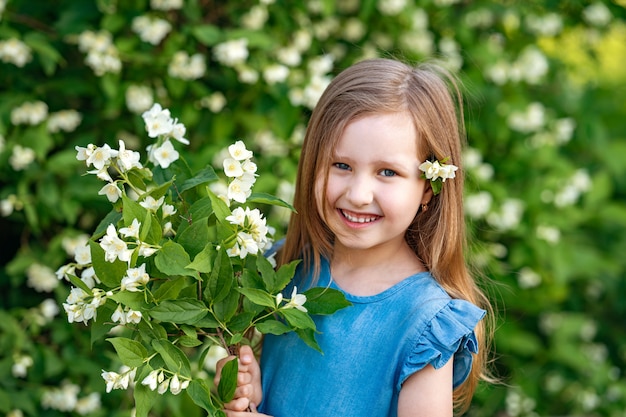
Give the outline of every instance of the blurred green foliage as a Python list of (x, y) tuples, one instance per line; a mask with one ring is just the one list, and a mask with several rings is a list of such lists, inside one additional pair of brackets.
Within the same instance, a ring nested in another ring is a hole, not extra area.
[[(186, 125), (190, 147), (179, 150), (195, 169), (220, 160), (219, 150), (240, 138), (257, 154), (260, 176), (255, 190), (272, 192), (289, 201), (298, 158), (299, 146), (311, 107), (331, 76), (357, 60), (378, 55), (414, 61), (437, 57), (459, 73), (466, 87), (466, 116), (469, 144), (464, 163), (468, 180), (466, 204), (471, 235), (470, 260), (485, 273), (497, 313), (494, 369), (505, 383), (480, 387), (469, 416), (623, 416), (626, 402), (625, 300), (626, 198), (626, 70), (622, 67), (626, 48), (625, 1), (602, 1), (319, 0), (313, 1), (123, 0), (48, 1), (0, 0), (0, 228), (4, 242), (0, 259), (0, 412), (12, 416), (131, 415), (132, 397), (125, 391), (106, 393), (100, 370), (114, 368), (111, 346), (91, 342), (89, 332), (80, 325), (70, 325), (60, 308), (70, 288), (56, 279), (55, 270), (72, 258), (73, 242), (92, 231), (110, 207), (97, 182), (83, 175), (73, 147), (108, 143), (115, 148), (120, 137), (137, 150), (147, 146), (140, 114), (154, 102), (163, 104)], [(154, 406), (157, 415), (202, 415), (186, 396), (163, 395)], [(285, 228), (285, 212), (274, 211), (269, 219), (279, 231)]]

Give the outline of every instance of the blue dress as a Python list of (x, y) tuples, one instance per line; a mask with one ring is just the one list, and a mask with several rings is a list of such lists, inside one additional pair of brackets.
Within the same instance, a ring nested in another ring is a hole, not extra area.
[[(478, 353), (474, 328), (486, 312), (465, 300), (452, 299), (427, 271), (410, 276), (384, 292), (371, 296), (356, 296), (343, 292), (353, 305), (328, 316), (313, 316), (318, 332), (316, 338), (324, 354), (309, 347), (293, 332), (279, 336), (265, 335), (261, 360), (263, 396), (259, 411), (275, 417), (330, 417), (397, 416), (398, 398), (403, 382), (414, 373), (429, 364), (439, 369), (453, 357), (453, 383), (455, 388), (466, 379), (472, 366), (472, 353)], [(338, 288), (331, 280), (329, 264), (324, 260), (318, 286)]]

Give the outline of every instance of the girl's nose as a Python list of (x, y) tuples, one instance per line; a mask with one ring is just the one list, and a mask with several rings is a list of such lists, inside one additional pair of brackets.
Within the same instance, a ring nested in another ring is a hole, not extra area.
[(360, 177), (355, 177), (348, 185), (346, 192), (346, 195), (350, 203), (358, 207), (367, 205), (372, 203), (374, 194), (373, 185), (369, 179)]

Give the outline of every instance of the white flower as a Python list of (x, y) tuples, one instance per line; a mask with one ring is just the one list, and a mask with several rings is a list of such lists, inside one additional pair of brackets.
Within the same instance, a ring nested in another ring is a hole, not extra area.
[(134, 151), (126, 149), (124, 140), (119, 140), (119, 149), (117, 155), (117, 159), (118, 167), (124, 172), (129, 170), (133, 168), (142, 168), (140, 161), (141, 156), (139, 152)]
[(38, 292), (52, 292), (58, 285), (58, 280), (54, 271), (47, 266), (36, 263), (32, 263), (25, 272), (28, 278), (27, 283), (28, 286), (34, 289)]
[(31, 356), (25, 355), (13, 355), (14, 362), (12, 366), (12, 375), (16, 378), (22, 378), (27, 376), (27, 372), (28, 368), (32, 366), (34, 362)]
[(163, 394), (168, 390), (170, 382), (170, 379), (165, 379), (165, 380), (161, 382), (158, 386), (157, 391), (159, 394)]
[(186, 132), (186, 128), (183, 123), (178, 123), (175, 119), (171, 132), (171, 137), (179, 142), (184, 144), (189, 145), (190, 143), (188, 139), (184, 138), (184, 136)]
[(16, 38), (12, 38), (5, 41), (0, 41), (0, 61), (13, 64), (20, 68), (32, 60), (32, 55), (31, 48), (27, 44)]
[(157, 200), (152, 197), (153, 196), (148, 195), (143, 201), (139, 203), (140, 205), (150, 211), (155, 212), (159, 209), (164, 202), (164, 196), (161, 197)]
[(230, 40), (215, 46), (213, 51), (215, 59), (222, 64), (231, 67), (233, 67), (244, 63), (248, 57), (249, 53), (247, 46), (249, 41), (245, 38), (242, 39)]
[(226, 98), (223, 93), (219, 92), (215, 92), (209, 96), (203, 97), (201, 100), (201, 105), (207, 108), (214, 113), (218, 113), (226, 106), (227, 102)]
[(384, 15), (393, 16), (399, 14), (407, 5), (407, 0), (377, 0), (376, 6), (380, 12)]
[(114, 183), (108, 183), (99, 190), (98, 195), (105, 195), (110, 202), (113, 203), (117, 202), (122, 196), (122, 192), (118, 186)]
[(544, 225), (539, 225), (536, 229), (537, 238), (544, 240), (551, 244), (555, 244), (559, 242), (560, 238), (560, 231), (558, 228)]
[(246, 180), (242, 177), (236, 178), (230, 183), (228, 187), (227, 198), (230, 200), (234, 200), (240, 203), (245, 203), (246, 199), (251, 195), (251, 188), (254, 181)]
[(100, 245), (105, 252), (105, 260), (109, 262), (113, 262), (117, 259), (127, 262), (129, 261), (133, 251), (127, 248), (127, 244), (118, 237), (114, 224), (109, 224), (106, 235), (101, 238)]
[(77, 400), (74, 410), (77, 413), (81, 415), (89, 415), (97, 411), (101, 408), (100, 393), (94, 392), (86, 396)]
[(55, 299), (48, 298), (40, 304), (39, 309), (43, 317), (48, 320), (52, 320), (60, 312), (59, 307)]
[(77, 246), (74, 250), (76, 263), (80, 266), (84, 266), (89, 264), (92, 262), (91, 255), (90, 247), (87, 243), (81, 246)]
[(125, 95), (126, 105), (130, 111), (136, 114), (140, 114), (150, 109), (154, 102), (152, 91), (149, 87), (141, 85), (130, 85), (127, 89)]
[(171, 163), (179, 159), (179, 154), (174, 148), (172, 144), (168, 139), (159, 147), (155, 148), (151, 148), (150, 155), (152, 160), (156, 161), (156, 164), (160, 165), (163, 169), (168, 168)]
[(449, 164), (443, 164), (438, 161), (437, 160), (433, 162), (427, 160), (420, 165), (419, 169), (424, 172), (425, 178), (430, 180), (435, 181), (440, 178), (444, 182), (450, 178), (455, 178), (455, 172), (459, 169), (455, 165)]
[(132, 237), (137, 239), (139, 238), (139, 234), (141, 223), (135, 218), (132, 222), (130, 226), (119, 229), (119, 233), (124, 236), (127, 237)]
[(139, 267), (133, 268), (129, 268), (126, 272), (126, 276), (123, 277), (121, 281), (121, 290), (126, 290), (131, 292), (135, 292), (140, 291), (139, 287), (148, 283), (150, 279), (149, 275), (146, 273), (145, 269), (146, 265), (142, 263)]
[(524, 289), (536, 287), (541, 283), (542, 279), (540, 275), (536, 272), (530, 268), (524, 267), (519, 271), (518, 280), (519, 287)]
[(252, 151), (247, 150), (244, 142), (240, 140), (233, 144), (228, 147), (228, 151), (232, 158), (238, 161), (241, 161), (252, 158), (253, 154)]
[(162, 206), (162, 217), (165, 218), (171, 216), (176, 213), (176, 210), (174, 206), (169, 204), (164, 203)]
[(78, 126), (82, 120), (82, 115), (75, 110), (63, 110), (50, 114), (47, 124), (47, 128), (49, 132), (54, 133), (61, 131), (69, 132), (73, 132)]
[(155, 10), (167, 11), (181, 9), (183, 6), (183, 0), (150, 0), (150, 7)]
[(288, 77), (290, 72), (289, 68), (283, 65), (279, 64), (271, 64), (266, 67), (263, 72), (263, 76), (266, 82), (271, 85), (284, 82)]
[(583, 11), (583, 17), (585, 21), (592, 25), (601, 27), (607, 25), (611, 21), (612, 17), (611, 12), (607, 6), (601, 2), (598, 1), (586, 7)]
[(235, 178), (240, 176), (244, 173), (241, 162), (235, 159), (231, 158), (226, 158), (223, 162), (224, 173), (228, 177)]
[(206, 72), (206, 67), (205, 58), (202, 54), (198, 53), (191, 56), (185, 51), (178, 51), (173, 55), (172, 60), (169, 64), (168, 69), (168, 73), (171, 77), (186, 80), (194, 80), (203, 77)]
[(118, 304), (117, 308), (116, 309), (111, 316), (111, 321), (119, 323), (123, 325), (126, 324), (127, 320), (126, 319), (126, 315), (123, 309), (121, 304)]
[(161, 135), (168, 135), (172, 130), (174, 122), (168, 109), (163, 109), (159, 103), (155, 103), (150, 109), (142, 114), (146, 128), (149, 137), (155, 138)]
[(101, 147), (95, 147), (87, 159), (86, 163), (88, 167), (91, 165), (98, 170), (102, 170), (106, 166), (110, 165), (112, 158), (117, 157), (118, 151), (111, 148), (108, 144), (105, 144)]
[(465, 200), (465, 210), (468, 216), (475, 219), (481, 218), (485, 216), (490, 210), (493, 198), (489, 192), (485, 191), (481, 191), (475, 194), (469, 196)]
[(138, 250), (138, 254), (143, 257), (149, 257), (151, 256), (158, 251), (158, 248), (152, 247), (147, 244), (143, 242), (139, 242)]
[(12, 167), (15, 171), (20, 171), (25, 169), (34, 161), (36, 156), (34, 150), (30, 148), (19, 145), (14, 145), (11, 157), (9, 158), (9, 162)]
[(307, 300), (306, 295), (297, 293), (297, 287), (294, 286), (292, 292), (290, 301), (286, 304), (284, 308), (295, 308), (303, 312), (307, 312), (307, 310), (304, 306)]
[(128, 323), (133, 323), (137, 324), (141, 321), (142, 317), (142, 313), (140, 311), (136, 311), (131, 309), (129, 309), (126, 314), (126, 319)]
[(140, 39), (153, 45), (158, 45), (171, 30), (171, 24), (167, 21), (163, 19), (146, 16), (138, 16), (133, 19), (131, 26), (133, 31), (139, 35)]
[(159, 383), (158, 379), (160, 370), (152, 370), (141, 382), (142, 385), (146, 385), (153, 391), (157, 389)]

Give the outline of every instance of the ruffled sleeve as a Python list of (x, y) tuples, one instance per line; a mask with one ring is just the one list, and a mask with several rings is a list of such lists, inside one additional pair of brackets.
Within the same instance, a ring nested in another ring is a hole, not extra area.
[(471, 370), (473, 359), (472, 354), (478, 353), (478, 345), (474, 330), (475, 326), (485, 315), (485, 311), (464, 300), (452, 299), (426, 324), (424, 329), (402, 367), (397, 389), (400, 390), (403, 382), (414, 373), (431, 364), (437, 369), (443, 367), (454, 355), (453, 372), (453, 387), (455, 388), (465, 381)]

